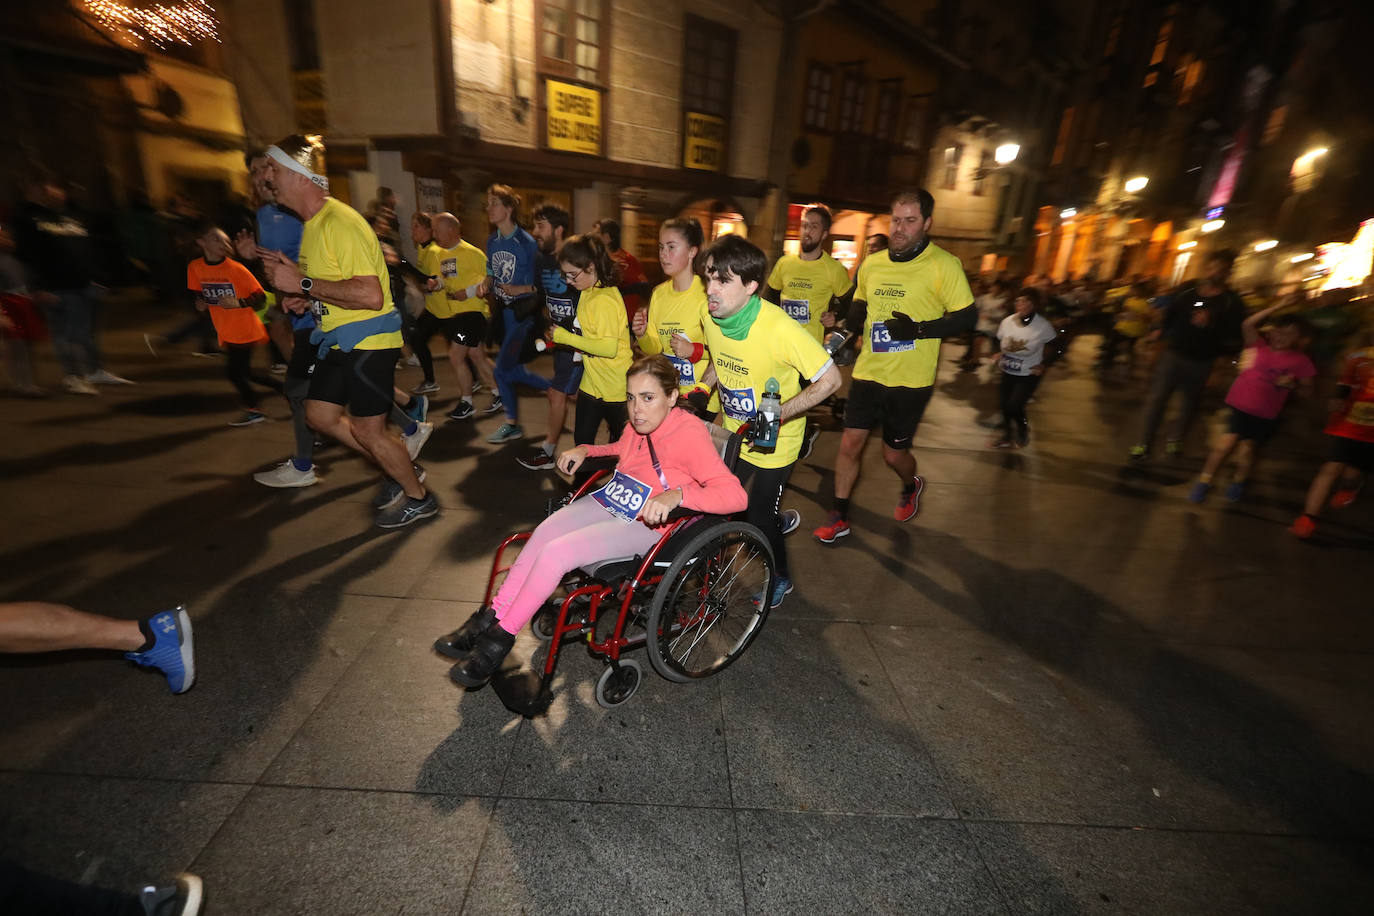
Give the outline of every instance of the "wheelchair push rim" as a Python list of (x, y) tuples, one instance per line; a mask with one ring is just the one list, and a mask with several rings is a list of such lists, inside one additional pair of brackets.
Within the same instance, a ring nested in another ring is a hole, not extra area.
[(678, 684), (714, 675), (734, 662), (748, 647), (765, 623), (776, 573), (774, 557), (767, 539), (757, 527), (743, 522), (730, 522), (708, 527), (684, 545), (657, 585), (646, 622), (647, 654), (652, 667), (663, 677)]

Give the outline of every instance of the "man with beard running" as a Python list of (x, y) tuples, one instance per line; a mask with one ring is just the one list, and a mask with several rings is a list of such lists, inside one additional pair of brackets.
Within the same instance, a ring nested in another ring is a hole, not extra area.
[(850, 533), (848, 518), (851, 494), (858, 475), (861, 454), (872, 429), (881, 425), (885, 461), (903, 484), (893, 517), (904, 522), (916, 516), (924, 480), (916, 474), (916, 460), (911, 451), (914, 435), (933, 392), (941, 339), (965, 334), (977, 325), (977, 308), (959, 259), (928, 241), (935, 199), (924, 189), (898, 193), (892, 204), (889, 248), (870, 255), (861, 265), (847, 325), (855, 331), (862, 329), (863, 350), (855, 364), (835, 470), (834, 507), (827, 523), (814, 531), (815, 538), (828, 544)]
[[(565, 209), (553, 204), (544, 204), (534, 211), (533, 235), (539, 247), (539, 256), (536, 263), (536, 281), (542, 292), (549, 323), (572, 333), (580, 332), (576, 323), (580, 291), (566, 281), (557, 257), (570, 226), (570, 215)], [(546, 392), (549, 403), (549, 415), (546, 435), (542, 443), (516, 459), (521, 466), (530, 470), (550, 470), (555, 468), (554, 454), (566, 420), (568, 401), (579, 389), (585, 365), (582, 353), (574, 349), (558, 347), (553, 349), (554, 375)]]

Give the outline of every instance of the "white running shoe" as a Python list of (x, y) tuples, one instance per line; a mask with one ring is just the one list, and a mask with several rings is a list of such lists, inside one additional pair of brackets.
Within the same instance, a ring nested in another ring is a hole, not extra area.
[(262, 485), (273, 488), (301, 488), (315, 485), (319, 480), (316, 474), (314, 466), (303, 472), (296, 469), (292, 461), (288, 459), (278, 466), (269, 471), (255, 473), (252, 478)]
[(86, 381), (93, 384), (118, 385), (134, 385), (136, 383), (128, 379), (115, 375), (104, 369), (100, 369), (91, 373), (86, 376)]
[(63, 384), (65, 389), (68, 393), (86, 395), (98, 395), (98, 390), (88, 381), (80, 376), (74, 375), (69, 375), (63, 378)]
[(406, 446), (410, 459), (414, 461), (433, 432), (433, 424), (426, 422), (417, 423), (417, 431), (410, 436), (402, 435), (402, 440)]

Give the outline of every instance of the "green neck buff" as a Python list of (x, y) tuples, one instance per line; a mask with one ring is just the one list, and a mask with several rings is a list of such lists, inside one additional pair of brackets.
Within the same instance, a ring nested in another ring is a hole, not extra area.
[(725, 336), (731, 340), (740, 341), (746, 337), (761, 309), (761, 299), (755, 294), (739, 311), (725, 318), (712, 318)]

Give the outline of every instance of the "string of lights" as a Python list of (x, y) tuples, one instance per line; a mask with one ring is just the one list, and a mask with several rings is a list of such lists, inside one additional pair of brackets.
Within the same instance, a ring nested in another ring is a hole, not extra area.
[(219, 23), (213, 7), (205, 0), (182, 0), (164, 3), (127, 3), (116, 0), (82, 0), (91, 15), (105, 27), (138, 42), (146, 42), (162, 49), (173, 43), (190, 45), (208, 38), (219, 43)]

